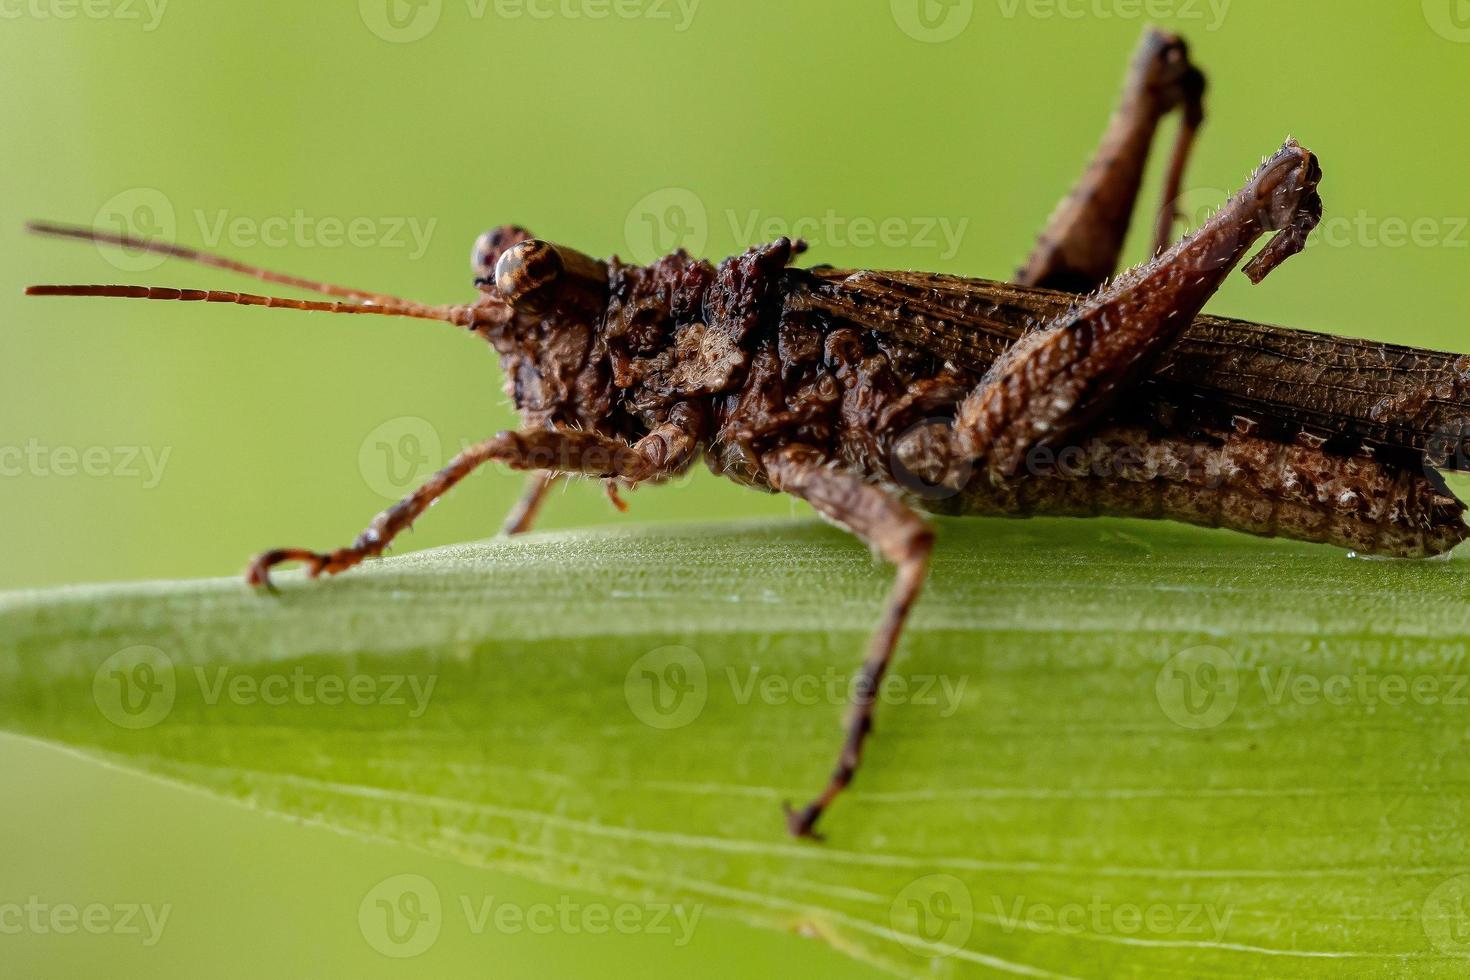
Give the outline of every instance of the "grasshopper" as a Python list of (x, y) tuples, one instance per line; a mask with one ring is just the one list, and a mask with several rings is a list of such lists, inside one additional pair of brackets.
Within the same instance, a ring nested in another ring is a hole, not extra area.
[[(480, 236), (471, 255), (479, 294), (464, 305), (436, 305), (284, 275), (185, 248), (59, 225), (32, 225), (37, 232), (150, 250), (331, 297), (303, 300), (221, 291), (128, 286), (36, 286), (29, 294), (193, 301), (443, 321), (482, 339), (498, 356), (523, 425), (467, 448), (416, 491), (378, 516), (353, 544), (329, 552), (284, 547), (259, 554), (245, 572), (251, 586), (268, 587), (274, 566), (304, 562), (311, 576), (340, 573), (383, 553), (426, 509), (477, 468), (493, 462), (534, 474), (506, 529), (524, 532), (555, 481), (577, 475), (602, 479), (610, 491), (668, 480), (703, 459), (714, 472), (753, 488), (793, 495), (863, 540), (897, 569), (893, 586), (868, 647), (836, 766), (823, 789), (804, 807), (785, 807), (789, 833), (807, 838), (859, 768), (880, 685), (927, 575), (935, 535), (921, 514), (1121, 516), (1168, 519), (1409, 558), (1446, 553), (1469, 535), (1463, 510), (1437, 470), (1462, 468), (1465, 441), (1456, 430), (1470, 380), (1470, 358), (1202, 316), (1203, 305), (1262, 237), (1270, 240), (1242, 269), (1256, 283), (1302, 248), (1322, 216), (1319, 161), (1291, 139), (1193, 234), (1170, 245), (1176, 195), (1204, 112), (1205, 80), (1181, 38), (1147, 30), (1095, 160), (1053, 217), (1014, 284), (936, 275), (792, 266), (805, 245), (784, 238), (713, 265), (678, 251), (646, 267), (595, 259), (508, 225)], [(1152, 261), (1113, 279), (1152, 144), (1165, 119), (1180, 115)]]

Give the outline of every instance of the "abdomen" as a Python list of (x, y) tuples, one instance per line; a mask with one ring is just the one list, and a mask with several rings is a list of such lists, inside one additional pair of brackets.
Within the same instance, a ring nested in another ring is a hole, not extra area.
[(1114, 426), (1080, 439), (1070, 450), (1034, 452), (1018, 477), (996, 486), (978, 466), (957, 495), (921, 494), (910, 498), (915, 505), (935, 513), (1014, 516), (1116, 516), (1162, 519), (1333, 545), (1368, 554), (1404, 557), (1425, 557), (1445, 553), (1470, 536), (1462, 504), (1432, 471), (1393, 466), (1367, 455), (1339, 456), (1310, 445), (1279, 443), (1237, 433), (1210, 434), (1199, 438), (1159, 437), (1139, 428)]

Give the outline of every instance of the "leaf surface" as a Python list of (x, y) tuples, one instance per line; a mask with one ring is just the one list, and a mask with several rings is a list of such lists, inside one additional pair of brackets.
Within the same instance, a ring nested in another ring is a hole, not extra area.
[(1465, 562), (1362, 562), (1325, 549), (1165, 525), (1102, 521), (943, 522), (933, 577), (896, 663), (862, 774), (825, 820), (822, 845), (787, 840), (778, 807), (810, 797), (833, 764), (850, 680), (891, 575), (843, 533), (812, 523), (659, 527), (534, 536), (405, 555), (327, 582), (285, 577), (279, 597), (253, 595), (235, 580), (87, 587), (0, 596), (0, 729), (65, 745), (271, 811), (549, 882), (650, 902), (674, 902), (820, 938), (901, 976), (1166, 977), (1463, 976), (1470, 961), (1470, 657)]

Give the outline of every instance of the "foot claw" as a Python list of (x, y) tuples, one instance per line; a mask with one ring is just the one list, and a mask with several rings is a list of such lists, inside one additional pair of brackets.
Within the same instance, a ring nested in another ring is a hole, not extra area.
[(786, 819), (788, 831), (793, 837), (800, 839), (807, 839), (819, 842), (825, 840), (824, 835), (818, 834), (815, 830), (815, 825), (822, 812), (821, 808), (814, 804), (797, 811), (788, 800), (782, 803)]
[(279, 594), (270, 577), (270, 570), (277, 565), (292, 561), (307, 562), (310, 566), (308, 573), (310, 577), (315, 578), (326, 568), (331, 560), (330, 556), (299, 549), (279, 549), (261, 553), (251, 560), (245, 571), (246, 583), (253, 588), (263, 589), (272, 594)]

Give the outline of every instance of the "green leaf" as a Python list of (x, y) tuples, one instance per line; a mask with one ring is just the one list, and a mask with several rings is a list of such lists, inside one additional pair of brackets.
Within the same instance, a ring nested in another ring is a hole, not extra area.
[(0, 729), (51, 741), (270, 810), (550, 882), (806, 932), (902, 976), (1464, 976), (1470, 951), (1470, 619), (1464, 562), (1353, 561), (1332, 550), (1140, 522), (944, 522), (932, 581), (908, 631), (860, 778), (826, 818), (822, 845), (786, 839), (779, 804), (811, 796), (834, 762), (847, 685), (891, 576), (844, 534), (813, 523), (641, 529), (537, 536), (407, 555), (322, 583), (286, 577), (279, 597), (252, 594), (235, 580), (93, 587), (0, 596)]

